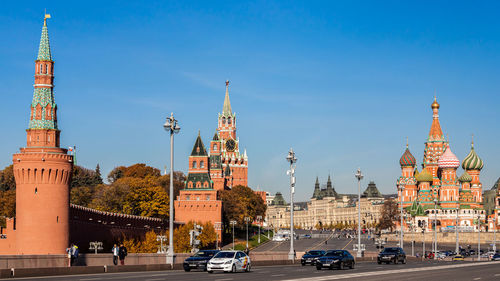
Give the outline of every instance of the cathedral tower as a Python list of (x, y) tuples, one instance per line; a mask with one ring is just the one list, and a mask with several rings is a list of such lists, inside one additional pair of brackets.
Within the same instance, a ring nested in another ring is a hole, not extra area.
[(73, 162), (72, 156), (67, 154), (67, 150), (60, 148), (60, 132), (57, 125), (57, 106), (54, 99), (53, 87), (54, 71), (54, 61), (52, 60), (46, 19), (51, 16), (46, 15), (44, 21), (39, 48), (38, 56), (35, 62), (35, 83), (29, 123), (27, 131), (27, 146), (20, 149), (20, 152), (13, 155), (14, 174), (16, 182), (16, 246), (18, 254), (64, 254), (66, 249), (69, 245), (69, 186), (71, 178)]

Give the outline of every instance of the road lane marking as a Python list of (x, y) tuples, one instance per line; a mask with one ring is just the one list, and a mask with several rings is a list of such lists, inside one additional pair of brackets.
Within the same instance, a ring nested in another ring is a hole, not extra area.
[(500, 276), (500, 274), (496, 274), (493, 276)]
[[(284, 281), (319, 281), (332, 280), (353, 278), (360, 277), (365, 277), (379, 275), (386, 275), (400, 273), (404, 273), (417, 272), (422, 270), (422, 268), (408, 268), (404, 269), (381, 271), (375, 271), (359, 273), (347, 274), (338, 275), (334, 276), (316, 277), (310, 278), (311, 277), (306, 278), (288, 279)], [(488, 265), (499, 264), (496, 262), (477, 262), (479, 263), (463, 264), (446, 265), (426, 267), (425, 269), (426, 271), (431, 270), (438, 270), (455, 268)]]
[(158, 278), (154, 279), (146, 279), (146, 281), (152, 281), (165, 280), (164, 278)]
[(270, 276), (274, 277), (284, 276), (286, 274), (275, 274)]
[(332, 233), (332, 234), (325, 239), (326, 240), (320, 240), (322, 241), (313, 246), (306, 249), (305, 252), (307, 252), (311, 250), (312, 249), (316, 248), (325, 243), (325, 241), (327, 241), (331, 239), (332, 238), (333, 238), (334, 233)]
[(482, 278), (480, 277), (476, 277), (478, 278), (474, 278), (473, 280), (480, 280)]
[(343, 250), (354, 240), (352, 239), (341, 249)]

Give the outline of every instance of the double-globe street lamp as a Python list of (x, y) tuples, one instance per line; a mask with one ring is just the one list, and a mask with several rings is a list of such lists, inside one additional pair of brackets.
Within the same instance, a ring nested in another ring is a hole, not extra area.
[(246, 224), (246, 248), (247, 252), (249, 248), (248, 239), (248, 223), (250, 222), (251, 218), (249, 217), (245, 217), (244, 220)]
[(360, 184), (361, 178), (362, 180), (364, 176), (362, 174), (360, 168), (358, 168), (357, 172), (355, 175), (358, 181), (358, 240), (357, 257), (361, 257), (362, 256), (361, 247), (361, 200), (360, 202), (361, 196), (361, 189)]
[(434, 219), (434, 246), (434, 258), (436, 261), (437, 257), (437, 205), (438, 201), (436, 197), (433, 201), (434, 201), (435, 206), (434, 215), (435, 213)]
[(173, 233), (174, 228), (173, 224), (174, 220), (174, 206), (173, 199), (174, 195), (173, 180), (174, 176), (173, 174), (174, 170), (173, 166), (174, 166), (173, 156), (174, 150), (174, 135), (180, 131), (180, 127), (177, 120), (176, 120), (171, 112), (171, 116), (166, 118), (165, 124), (163, 125), (165, 130), (170, 133), (170, 180), (169, 203), (170, 203), (169, 210), (169, 244), (166, 257), (166, 262), (172, 266), (173, 268), (175, 255), (174, 254)]
[(261, 242), (260, 231), (261, 225), (262, 215), (261, 217), (260, 215), (256, 217), (256, 219), (258, 223), (258, 244), (262, 243)]
[(295, 178), (294, 174), (295, 170), (295, 166), (294, 165), (297, 161), (297, 159), (294, 152), (292, 148), (290, 148), (290, 149), (286, 158), (286, 159), (290, 164), (290, 170), (287, 171), (287, 173), (290, 177), (290, 212), (290, 250), (288, 256), (289, 260), (295, 261), (294, 240), (294, 231), (293, 233), (294, 225), (294, 216), (293, 218), (294, 211), (293, 200), (294, 196)]
[(233, 251), (235, 248), (235, 233), (234, 226), (238, 223), (234, 220), (231, 220), (230, 223), (231, 226), (232, 224), (232, 237)]

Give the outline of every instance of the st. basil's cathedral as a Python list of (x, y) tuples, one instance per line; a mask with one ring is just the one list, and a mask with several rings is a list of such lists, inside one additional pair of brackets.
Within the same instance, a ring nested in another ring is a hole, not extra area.
[(189, 158), (189, 165), (185, 188), (181, 191), (174, 204), (175, 208), (175, 221), (181, 223), (186, 223), (190, 221), (201, 222), (212, 222), (218, 235), (217, 240), (221, 242), (222, 232), (222, 202), (220, 199), (220, 191), (230, 189), (234, 186), (240, 185), (244, 186), (248, 186), (248, 159), (246, 151), (241, 152), (240, 147), (239, 140), (236, 135), (236, 114), (232, 112), (229, 94), (229, 81), (226, 81), (226, 89), (222, 112), (218, 117), (218, 125), (215, 133), (210, 143), (209, 154), (206, 148), (199, 133), (195, 141), (193, 149)]
[[(411, 153), (407, 145), (406, 149), (400, 160), (402, 175), (397, 179), (398, 197), (398, 204), (402, 204), (406, 214), (404, 222), (405, 230), (411, 231), (432, 230), (436, 221), (437, 228), (443, 230), (449, 227), (454, 229), (457, 221), (460, 231), (478, 231), (478, 222), (485, 222), (486, 216), (483, 204), (482, 187), (480, 180), (480, 172), (485, 165), (474, 149), (474, 143), (472, 142), (470, 151), (461, 164), (457, 157), (452, 151), (449, 141), (444, 137), (439, 120), (439, 104), (435, 98), (431, 106), (432, 110), (432, 123), (428, 138), (425, 145), (422, 171), (418, 172), (416, 159)], [(461, 165), (464, 171), (461, 175), (457, 177), (457, 170)]]

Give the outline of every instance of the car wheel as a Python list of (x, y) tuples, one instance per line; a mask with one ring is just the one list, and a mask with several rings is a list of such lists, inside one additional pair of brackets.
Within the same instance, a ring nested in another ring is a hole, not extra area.
[(233, 264), (231, 272), (234, 273), (236, 272), (236, 266)]
[(305, 263), (301, 263), (302, 266), (305, 266)]
[(317, 270), (322, 270), (322, 267), (318, 265), (316, 267)]
[(250, 272), (251, 270), (251, 264), (249, 263), (246, 268), (245, 270), (246, 272)]
[(394, 264), (398, 264), (398, 258), (396, 258), (398, 257), (394, 258), (394, 262), (393, 260)]
[(209, 274), (212, 274), (214, 272), (212, 271), (208, 271)]
[(383, 263), (381, 261), (377, 261), (378, 265), (379, 264)]
[(354, 269), (355, 263), (353, 260), (350, 265), (350, 269)]
[(406, 262), (406, 258), (404, 258), (402, 262), (402, 264), (406, 264), (407, 260)]
[(189, 272), (190, 270), (190, 268), (184, 268), (184, 269), (185, 272)]

